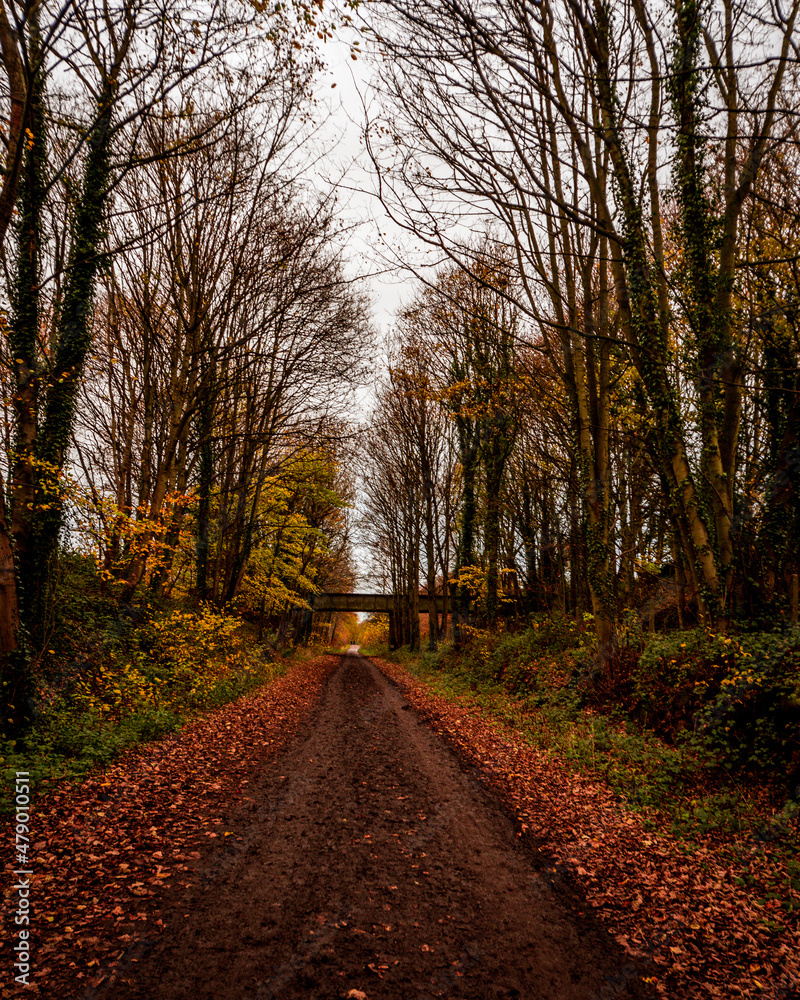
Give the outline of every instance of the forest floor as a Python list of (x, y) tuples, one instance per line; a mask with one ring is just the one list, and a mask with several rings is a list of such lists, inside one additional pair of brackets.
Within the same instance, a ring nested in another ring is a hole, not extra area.
[[(739, 942), (748, 984), (742, 979), (742, 963), (710, 939), (713, 922), (695, 931), (687, 922), (704, 897), (681, 870), (646, 920), (638, 870), (667, 850), (653, 833), (645, 840), (608, 798), (592, 798), (558, 768), (533, 761), (490, 721), (440, 700), (398, 667), (349, 655), (327, 656), (293, 668), (285, 677), (192, 725), (176, 736), (126, 755), (117, 765), (77, 786), (63, 786), (33, 805), (32, 972), (29, 988), (13, 983), (6, 960), (1, 995), (132, 1000), (259, 998), (266, 1000), (419, 1000), (436, 997), (602, 1000), (614, 998), (745, 996), (793, 997), (793, 952), (777, 940), (773, 966), (750, 965), (746, 941)], [(602, 856), (603, 828), (608, 830), (618, 868), (604, 870), (585, 858)], [(531, 783), (523, 812), (513, 793), (523, 776)], [(704, 948), (708, 977), (686, 954)], [(15, 932), (7, 901), (3, 931), (7, 943)], [(742, 927), (739, 914), (729, 913), (731, 926)]]

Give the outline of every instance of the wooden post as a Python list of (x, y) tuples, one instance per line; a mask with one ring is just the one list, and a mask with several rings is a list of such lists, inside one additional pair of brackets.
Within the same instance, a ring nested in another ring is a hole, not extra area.
[(793, 625), (798, 625), (799, 580), (798, 573), (796, 572), (791, 575), (790, 590), (790, 619)]

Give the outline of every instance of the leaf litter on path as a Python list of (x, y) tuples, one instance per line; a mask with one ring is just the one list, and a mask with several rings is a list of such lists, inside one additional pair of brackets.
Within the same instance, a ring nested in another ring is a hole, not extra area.
[(785, 859), (765, 845), (751, 844), (735, 858), (713, 838), (699, 839), (691, 854), (671, 834), (645, 829), (642, 814), (626, 811), (608, 787), (594, 776), (580, 774), (528, 743), (523, 733), (493, 720), (478, 707), (437, 693), (396, 664), (374, 658), (373, 662), (397, 684), (405, 697), (501, 797), (518, 822), (520, 835), (533, 838), (541, 852), (553, 858), (552, 874), (575, 882), (591, 907), (632, 957), (652, 960), (658, 970), (649, 980), (658, 993), (673, 1000), (697, 1000), (744, 997), (795, 1000), (800, 997), (800, 912), (781, 912), (778, 904), (736, 884), (735, 877), (761, 887), (784, 877)]
[[(301, 721), (315, 703), (325, 678), (341, 662), (339, 656), (327, 656), (295, 665), (270, 684), (191, 723), (174, 736), (134, 749), (105, 770), (77, 784), (63, 783), (39, 799), (32, 790), (30, 867), (34, 872), (31, 889), (32, 973), (29, 986), (14, 983), (10, 975), (0, 986), (0, 996), (67, 997), (82, 995), (88, 986), (99, 986), (136, 938), (160, 930), (159, 905), (164, 896), (187, 885), (203, 852), (218, 839), (238, 838), (227, 822), (234, 808), (246, 797), (255, 771), (292, 739)], [(6, 861), (5, 922), (1, 932), (8, 955), (19, 930), (8, 916), (14, 898), (11, 851)]]

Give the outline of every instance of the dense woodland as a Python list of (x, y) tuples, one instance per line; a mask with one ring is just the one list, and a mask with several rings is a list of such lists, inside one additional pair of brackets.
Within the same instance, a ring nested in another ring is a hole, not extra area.
[[(3, 496), (0, 503), (0, 645), (7, 724), (23, 732), (41, 709), (76, 697), (87, 710), (115, 713), (177, 685), (177, 675), (212, 646), (223, 659), (231, 612), (278, 647), (308, 640), (313, 593), (355, 587), (354, 532), (373, 554), (372, 578), (396, 596), (391, 645), (421, 646), (419, 594), (437, 599), (426, 629), (430, 649), (449, 633), (458, 649), (494, 632), (523, 632), (542, 620), (571, 623), (580, 634), (582, 670), (612, 699), (630, 697), (626, 671), (654, 635), (687, 629), (697, 637), (762, 636), (761, 682), (739, 671), (736, 702), (779, 713), (781, 753), (797, 758), (796, 739), (787, 736), (797, 711), (796, 637), (800, 524), (798, 188), (798, 8), (689, 0), (543, 3), (375, 2), (335, 12), (316, 4), (213, 6), (200, 14), (179, 0), (113, 5), (6, 4), (0, 14), (6, 122), (0, 221), (3, 259)], [(320, 182), (314, 136), (322, 111), (316, 96), (325, 39), (344, 26), (375, 66), (377, 103), (365, 103), (364, 146), (383, 211), (439, 260), (420, 271), (391, 332), (370, 415), (360, 427), (345, 407), (350, 386), (366, 382), (372, 329), (369, 303), (353, 279), (335, 189)], [(724, 660), (707, 654), (707, 698), (727, 697)], [(665, 689), (674, 687), (666, 658), (654, 657)]]
[[(800, 652), (800, 0), (211, 0), (0, 0), (0, 812), (10, 815), (5, 904), (18, 981), (40, 996), (179, 995), (375, 996), (583, 995), (787, 998), (800, 996)], [(367, 620), (312, 612), (318, 592), (391, 593), (394, 612)], [(364, 88), (336, 125), (327, 106), (354, 59)], [(403, 278), (404, 300), (380, 330), (379, 274)], [(361, 132), (349, 171), (330, 150)], [(330, 653), (355, 641), (367, 656)]]
[[(264, 12), (258, 4), (213, 5), (202, 13), (178, 0), (66, 6), (32, 3), (3, 4), (0, 22), (7, 116), (1, 212), (3, 263), (3, 496), (0, 505), (0, 643), (6, 723), (23, 730), (38, 711), (37, 703), (105, 686), (126, 624), (155, 623), (177, 598), (185, 612), (173, 624), (185, 641), (227, 626), (209, 610), (232, 607), (264, 627), (307, 632), (308, 597), (322, 585), (341, 590), (353, 585), (348, 516), (354, 487), (341, 468), (352, 432), (342, 418), (347, 385), (359, 381), (371, 334), (366, 302), (351, 282), (334, 189), (314, 181), (315, 85), (321, 64), (311, 39), (326, 38), (333, 22), (305, 5)], [(141, 674), (129, 660), (115, 666), (146, 691), (156, 679)]]
[(419, 593), (437, 595), (426, 638), (430, 650), (451, 621), (456, 655), (440, 657), (479, 684), (500, 685), (527, 704), (622, 714), (696, 754), (707, 766), (773, 773), (796, 821), (800, 762), (800, 654), (797, 629), (800, 454), (798, 302), (798, 7), (685, 2), (545, 3), (387, 2), (374, 26), (384, 106), (370, 123), (369, 145), (383, 203), (393, 219), (440, 254), (440, 266), (426, 272), (400, 315), (365, 448), (365, 533), (396, 602), (385, 640), (420, 649)]
[(404, 310), (372, 433), (369, 516), (379, 518), (394, 585), (414, 596), (419, 578), (430, 588), (454, 577), (460, 582), (453, 610), (466, 615), (476, 567), (485, 578), (484, 620), (494, 620), (501, 594), (520, 609), (592, 613), (601, 656), (613, 651), (620, 612), (644, 603), (637, 584), (649, 574), (674, 580), (678, 625), (688, 621), (724, 629), (743, 619), (773, 625), (797, 616), (798, 522), (798, 270), (796, 7), (743, 9), (734, 4), (488, 4), (479, 8), (455, 2), (394, 5), (379, 29), (390, 108), (374, 125), (373, 155), (386, 205), (396, 218), (442, 251), (447, 261)]

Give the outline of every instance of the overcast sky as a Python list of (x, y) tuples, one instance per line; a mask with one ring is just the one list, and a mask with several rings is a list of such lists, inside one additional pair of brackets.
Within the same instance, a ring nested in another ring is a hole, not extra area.
[[(392, 262), (405, 260), (417, 266), (432, 259), (431, 251), (391, 221), (375, 194), (377, 187), (363, 138), (365, 105), (373, 118), (379, 109), (379, 98), (371, 84), (376, 68), (362, 55), (354, 62), (348, 40), (320, 44), (320, 52), (328, 67), (321, 75), (317, 93), (322, 124), (314, 140), (321, 154), (313, 170), (323, 185), (337, 184), (341, 216), (351, 227), (347, 239), (347, 255), (351, 261), (351, 274), (361, 276), (373, 304), (372, 313), (378, 336), (377, 353), (372, 370), (375, 379), (353, 394), (352, 420), (367, 422), (372, 405), (374, 384), (384, 370), (385, 356), (381, 349), (400, 306), (412, 298), (419, 284), (411, 271), (394, 266)], [(357, 543), (354, 552), (359, 574), (356, 590), (374, 590), (375, 586), (368, 573), (369, 552)]]
[(349, 40), (344, 39), (319, 45), (321, 54), (327, 65), (318, 88), (320, 118), (326, 106), (330, 116), (320, 129), (317, 140), (325, 154), (315, 168), (326, 183), (338, 182), (340, 203), (343, 217), (356, 227), (350, 239), (351, 258), (358, 273), (365, 276), (374, 304), (373, 315), (383, 333), (388, 329), (399, 306), (413, 296), (416, 284), (412, 272), (397, 270), (391, 263), (399, 259), (417, 265), (432, 258), (429, 250), (390, 220), (376, 195), (377, 186), (363, 139), (365, 105), (373, 119), (379, 109), (380, 99), (371, 83), (377, 68), (363, 55), (352, 61)]

